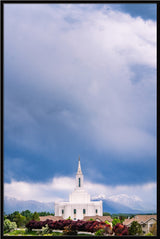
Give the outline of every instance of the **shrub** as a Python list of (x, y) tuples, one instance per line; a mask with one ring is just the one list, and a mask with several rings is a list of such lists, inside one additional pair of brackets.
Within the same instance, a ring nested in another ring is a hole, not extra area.
[(50, 234), (52, 231), (51, 227), (50, 229), (47, 223), (43, 228), (42, 226), (42, 235), (46, 234)]
[(77, 235), (77, 231), (74, 229), (73, 228), (71, 224), (69, 225), (64, 227), (63, 234), (64, 235)]
[(114, 227), (117, 223), (121, 223), (120, 219), (114, 218), (112, 221), (112, 226)]
[(153, 236), (153, 235), (150, 231), (149, 233), (145, 234), (145, 236)]
[(128, 235), (129, 233), (128, 234), (128, 230), (127, 226), (124, 225), (120, 223), (117, 223), (113, 228), (113, 232), (115, 232), (115, 235), (121, 236), (124, 235)]
[(130, 228), (129, 226), (129, 235), (142, 235), (142, 228), (140, 224), (136, 221), (133, 221), (131, 224)]
[(105, 223), (110, 225), (110, 224), (106, 219)]
[[(110, 234), (112, 233), (112, 230), (110, 225), (105, 223), (106, 222), (90, 221), (85, 221), (79, 220), (75, 221), (69, 220), (63, 220), (55, 221), (51, 220), (41, 221), (35, 221), (33, 220), (26, 224), (26, 228), (28, 228), (28, 230), (37, 229), (41, 229), (46, 225), (48, 225), (48, 228), (52, 230), (55, 229), (61, 230), (72, 231), (72, 234), (76, 232), (73, 231), (78, 231), (95, 232), (100, 229), (105, 229), (105, 233)], [(69, 231), (68, 233), (70, 233)]]
[(103, 236), (105, 233), (104, 229), (100, 229), (95, 232), (95, 236)]
[(9, 219), (5, 219), (4, 222), (4, 232), (10, 232), (16, 229), (17, 228), (17, 224), (15, 222), (11, 222)]

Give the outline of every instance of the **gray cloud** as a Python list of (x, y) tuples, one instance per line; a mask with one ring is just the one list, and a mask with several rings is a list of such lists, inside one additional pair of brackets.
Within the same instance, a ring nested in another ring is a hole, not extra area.
[[(70, 130), (97, 150), (112, 151), (122, 154), (126, 152), (141, 156), (155, 156), (155, 131), (153, 125), (156, 125), (156, 77), (155, 73), (156, 65), (156, 23), (152, 21), (145, 21), (140, 18), (133, 18), (127, 14), (110, 10), (105, 12), (97, 10), (90, 11), (91, 6), (55, 5), (31, 5), (5, 5), (5, 102), (6, 112), (5, 117), (6, 123), (5, 132), (11, 140), (15, 140), (14, 134), (16, 131), (18, 144), (24, 144), (37, 149), (44, 144), (39, 139), (45, 136), (48, 143), (52, 140), (52, 146), (56, 145), (56, 139), (53, 133), (60, 134), (62, 129)], [(143, 78), (140, 74), (141, 68), (132, 69), (136, 64), (152, 70), (148, 78), (148, 70), (143, 72)], [(133, 84), (133, 79), (136, 75), (136, 84)], [(65, 21), (69, 13), (70, 20)]]

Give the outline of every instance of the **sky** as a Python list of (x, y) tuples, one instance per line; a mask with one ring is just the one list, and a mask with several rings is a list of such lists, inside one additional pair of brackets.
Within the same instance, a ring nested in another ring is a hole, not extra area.
[(146, 210), (156, 210), (156, 124), (156, 63), (156, 4), (5, 4), (4, 9), (4, 195), (23, 200), (51, 201), (60, 200), (67, 200), (69, 194), (75, 188), (75, 176), (80, 155), (86, 188), (93, 198), (98, 198), (118, 200), (123, 196), (122, 203), (131, 205), (133, 198), (138, 209), (140, 201)]

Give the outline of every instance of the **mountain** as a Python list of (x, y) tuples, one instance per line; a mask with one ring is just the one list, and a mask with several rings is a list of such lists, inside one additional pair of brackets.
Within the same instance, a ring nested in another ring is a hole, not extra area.
[[(131, 213), (135, 214), (148, 213), (153, 213), (154, 211), (155, 210), (150, 210), (145, 208), (143, 205), (143, 201), (139, 198), (135, 196), (129, 196), (125, 194), (121, 194), (117, 195), (114, 195), (107, 198), (106, 199), (105, 195), (96, 195), (98, 196), (94, 197), (94, 201), (97, 200), (102, 200), (103, 202), (103, 212), (108, 212), (112, 214), (115, 213), (115, 214), (122, 213)], [(92, 199), (93, 201), (93, 198)]]
[(4, 197), (4, 212), (7, 214), (9, 214), (15, 211), (19, 211), (20, 212), (28, 209), (29, 210), (32, 212), (36, 212), (34, 211), (40, 212), (44, 211), (52, 213), (54, 212), (54, 202), (44, 203), (32, 200), (22, 201), (24, 200), (17, 200), (16, 198)]
[(116, 213), (131, 213), (135, 214), (135, 213), (137, 214), (145, 212), (143, 211), (145, 210), (133, 209), (131, 207), (127, 206), (124, 205), (110, 200), (103, 200), (103, 210), (104, 212), (108, 212), (112, 214), (114, 213), (118, 214)]
[[(118, 214), (119, 213), (131, 213), (135, 214), (148, 213), (155, 213), (151, 210), (148, 210), (144, 209), (141, 201), (137, 198), (132, 197), (132, 199), (125, 197), (127, 196), (122, 194), (120, 195), (114, 196), (114, 198), (111, 197), (106, 199), (105, 200), (104, 195), (100, 195), (100, 196), (93, 199), (92, 197), (93, 202), (94, 201), (102, 199), (103, 203), (103, 212), (108, 212), (112, 214), (114, 213)], [(44, 211), (52, 213), (54, 213), (54, 202), (44, 203), (32, 200), (22, 201), (24, 200), (18, 200), (15, 198), (5, 197), (4, 200), (4, 211), (7, 215), (15, 211), (19, 211), (20, 212), (28, 209), (32, 212), (36, 212), (34, 211), (40, 212)], [(123, 204), (121, 203), (119, 202), (123, 202)]]

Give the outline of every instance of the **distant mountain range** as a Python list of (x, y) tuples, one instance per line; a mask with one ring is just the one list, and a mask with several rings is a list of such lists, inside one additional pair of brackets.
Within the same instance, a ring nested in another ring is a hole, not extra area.
[[(9, 214), (15, 211), (19, 211), (20, 212), (28, 209), (29, 210), (32, 212), (36, 212), (34, 211), (40, 212), (44, 211), (52, 213), (54, 213), (54, 202), (44, 203), (32, 200), (22, 201), (24, 200), (18, 200), (15, 198), (5, 197), (4, 200), (4, 212), (7, 214)], [(155, 213), (152, 211), (146, 211), (140, 204), (139, 207), (141, 209), (134, 209), (133, 204), (134, 206), (134, 201), (133, 199), (132, 207), (130, 206), (126, 206), (115, 201), (108, 199), (103, 199), (103, 210), (104, 212), (108, 212), (112, 214), (115, 213), (131, 213), (135, 214), (146, 213)]]
[(20, 212), (28, 209), (29, 210), (32, 212), (36, 212), (34, 211), (40, 212), (44, 211), (52, 213), (54, 213), (54, 202), (44, 203), (32, 200), (22, 201), (24, 200), (17, 200), (16, 198), (4, 197), (4, 212), (7, 214), (11, 213), (15, 211), (19, 211)]

